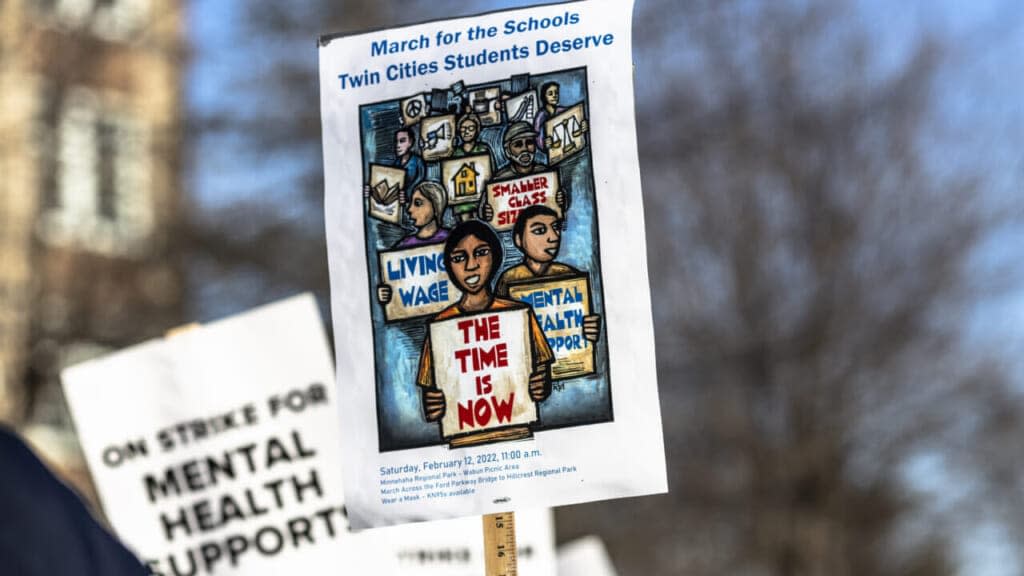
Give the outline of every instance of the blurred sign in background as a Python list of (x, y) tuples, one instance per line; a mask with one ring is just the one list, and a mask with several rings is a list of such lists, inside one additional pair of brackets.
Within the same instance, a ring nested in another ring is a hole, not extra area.
[[(560, 542), (596, 531), (622, 574), (1002, 575), (1024, 571), (1024, 461), (1018, 456), (1024, 431), (1024, 280), (1018, 264), (1024, 252), (1024, 58), (1024, 14), (1013, 1), (959, 2), (640, 0), (635, 15), (637, 111), (671, 494), (663, 496), (564, 508), (556, 514)], [(62, 366), (152, 337), (187, 320), (207, 321), (310, 288), (327, 301), (316, 36), (324, 32), (362, 30), (527, 4), (512, 2), (321, 0), (6, 0), (0, 14), (0, 409), (68, 479), (92, 494), (56, 377)]]

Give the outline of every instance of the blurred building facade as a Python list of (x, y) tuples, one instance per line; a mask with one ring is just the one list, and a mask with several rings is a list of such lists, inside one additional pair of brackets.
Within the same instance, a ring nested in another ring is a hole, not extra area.
[(182, 12), (179, 0), (6, 0), (0, 8), (0, 268), (0, 419), (19, 427), (53, 465), (77, 482), (86, 476), (59, 384), (59, 370), (66, 365), (151, 337), (182, 321), (182, 267), (175, 259), (172, 243), (181, 211), (180, 160), (181, 69), (183, 57)]

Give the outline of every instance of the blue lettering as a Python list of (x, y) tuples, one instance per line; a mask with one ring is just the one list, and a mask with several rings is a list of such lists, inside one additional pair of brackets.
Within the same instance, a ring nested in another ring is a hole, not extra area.
[(403, 307), (421, 306), (433, 303), (446, 302), (449, 300), (448, 280), (442, 280), (426, 286), (414, 286), (406, 288), (399, 288), (398, 291)]
[(392, 266), (394, 260), (386, 260), (386, 266), (387, 276), (389, 281), (394, 281), (402, 279), (405, 277), (404, 273), (401, 269), (399, 270), (394, 270)]

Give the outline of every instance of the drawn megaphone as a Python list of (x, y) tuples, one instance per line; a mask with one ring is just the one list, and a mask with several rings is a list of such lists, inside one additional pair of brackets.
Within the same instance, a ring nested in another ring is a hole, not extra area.
[(427, 132), (426, 134), (424, 147), (427, 149), (432, 149), (436, 147), (439, 140), (446, 140), (450, 138), (450, 136), (447, 123), (442, 123), (435, 129)]

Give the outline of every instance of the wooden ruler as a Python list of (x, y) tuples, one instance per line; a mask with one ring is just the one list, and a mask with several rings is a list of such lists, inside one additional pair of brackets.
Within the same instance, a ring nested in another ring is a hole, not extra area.
[(515, 520), (513, 511), (504, 513), (488, 514), (483, 516), (483, 527), (486, 576), (517, 576), (517, 551), (515, 533)]

